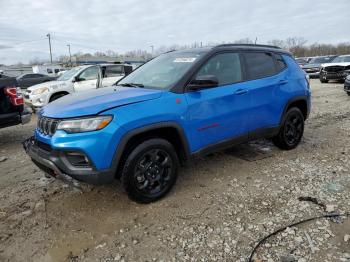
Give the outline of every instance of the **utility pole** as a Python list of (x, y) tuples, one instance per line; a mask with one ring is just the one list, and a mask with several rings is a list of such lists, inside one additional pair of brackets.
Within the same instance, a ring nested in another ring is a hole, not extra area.
[(151, 52), (152, 57), (153, 57), (154, 45), (152, 45), (150, 46), (152, 51)]
[(255, 43), (256, 46), (257, 42), (258, 38), (256, 36)]
[(49, 45), (50, 55), (50, 59), (52, 65), (52, 57), (51, 42), (50, 34), (49, 32), (46, 36), (48, 37), (49, 41)]
[(70, 44), (66, 45), (68, 46), (69, 52), (69, 60), (70, 58), (69, 62), (70, 60), (70, 65), (72, 68), (72, 64), (71, 55)]

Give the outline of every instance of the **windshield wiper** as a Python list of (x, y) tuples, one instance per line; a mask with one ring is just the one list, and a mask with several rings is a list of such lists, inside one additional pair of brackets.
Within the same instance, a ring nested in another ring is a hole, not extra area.
[(135, 83), (122, 83), (124, 84), (119, 84), (117, 85), (128, 87), (144, 87), (144, 85), (143, 84)]

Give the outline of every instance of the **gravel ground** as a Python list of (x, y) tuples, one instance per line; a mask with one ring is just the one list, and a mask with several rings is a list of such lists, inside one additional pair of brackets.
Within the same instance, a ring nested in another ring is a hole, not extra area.
[[(31, 135), (35, 125), (35, 118), (29, 125), (0, 129), (0, 261), (246, 261), (257, 242), (267, 235), (280, 228), (305, 219), (333, 212), (345, 213), (350, 211), (350, 99), (342, 89), (342, 85), (336, 83), (320, 84), (318, 80), (312, 80), (313, 102), (312, 112), (307, 123), (303, 141), (297, 149), (288, 152), (279, 150), (268, 141), (262, 140), (240, 146), (193, 161), (181, 169), (178, 182), (169, 195), (162, 200), (148, 205), (140, 205), (129, 200), (123, 192), (119, 182), (112, 185), (97, 187), (82, 185), (78, 188), (54, 179), (47, 179), (31, 162), (22, 149), (20, 142)], [(343, 217), (335, 219), (319, 219), (287, 229), (268, 239), (257, 251), (254, 261), (284, 261), (350, 261), (350, 220)]]

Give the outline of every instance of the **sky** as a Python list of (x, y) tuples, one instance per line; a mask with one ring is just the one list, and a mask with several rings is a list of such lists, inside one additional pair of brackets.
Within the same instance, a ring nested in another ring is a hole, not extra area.
[(27, 63), (34, 59), (49, 60), (49, 51), (47, 33), (52, 36), (52, 50), (54, 59), (62, 55), (68, 55), (68, 49), (67, 44), (71, 44), (71, 53), (84, 52), (93, 53), (99, 51), (113, 50), (119, 53), (137, 49), (142, 49), (151, 51), (151, 47), (169, 46), (173, 44), (190, 44), (194, 42), (231, 42), (245, 38), (258, 39), (258, 43), (264, 43), (273, 39), (285, 39), (289, 37), (303, 37), (308, 40), (308, 44), (317, 43), (333, 43), (350, 42), (350, 18), (349, 14), (350, 6), (350, 0), (243, 0), (121, 0), (54, 0), (0, 0), (0, 64)]

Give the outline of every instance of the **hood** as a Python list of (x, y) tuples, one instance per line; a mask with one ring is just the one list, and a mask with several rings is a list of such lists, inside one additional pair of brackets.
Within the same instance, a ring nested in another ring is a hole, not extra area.
[(50, 82), (39, 83), (41, 84), (34, 85), (26, 89), (33, 91), (39, 88), (44, 87), (54, 88), (66, 86), (67, 85), (67, 81), (48, 81)]
[(325, 63), (321, 65), (322, 67), (335, 66), (350, 66), (350, 62), (340, 62), (338, 63)]
[(121, 87), (113, 86), (85, 92), (80, 92), (65, 96), (51, 103), (41, 109), (39, 113), (45, 116), (55, 118), (67, 118), (94, 115), (111, 108), (133, 103), (159, 98), (163, 91), (143, 88)]

